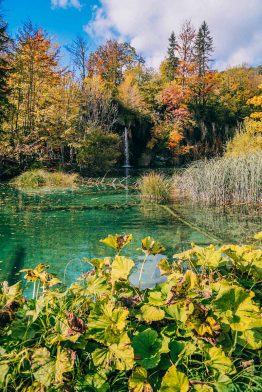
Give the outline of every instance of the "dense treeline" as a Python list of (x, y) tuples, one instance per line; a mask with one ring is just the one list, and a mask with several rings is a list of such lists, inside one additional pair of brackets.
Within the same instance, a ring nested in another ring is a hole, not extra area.
[[(106, 171), (116, 164), (121, 163), (122, 155), (122, 135), (126, 127), (129, 131), (133, 163), (142, 165), (178, 163), (224, 153), (225, 145), (238, 129), (238, 138), (246, 139), (246, 130), (239, 131), (239, 125), (260, 106), (258, 87), (262, 82), (261, 67), (240, 66), (220, 72), (213, 70), (214, 50), (213, 40), (207, 24), (203, 22), (198, 31), (188, 20), (183, 24), (178, 34), (171, 32), (166, 56), (158, 70), (148, 68), (143, 59), (129, 43), (121, 43), (111, 38), (91, 54), (84, 38), (78, 36), (68, 48), (74, 64), (73, 70), (61, 65), (62, 59), (59, 45), (53, 42), (47, 33), (29, 21), (20, 28), (15, 38), (8, 37), (6, 24), (1, 17), (0, 30), (0, 156), (1, 173), (9, 175), (30, 167), (68, 165), (88, 170), (93, 173), (102, 170)], [(253, 137), (259, 135), (261, 143), (261, 118), (253, 116), (246, 125)]]

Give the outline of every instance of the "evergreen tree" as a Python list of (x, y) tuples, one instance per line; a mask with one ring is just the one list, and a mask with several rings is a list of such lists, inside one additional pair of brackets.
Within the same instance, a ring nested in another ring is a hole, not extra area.
[(199, 76), (205, 76), (206, 72), (210, 69), (210, 64), (212, 60), (211, 57), (212, 54), (214, 49), (213, 46), (213, 39), (210, 33), (207, 23), (204, 21), (199, 29), (195, 39), (194, 52), (194, 58), (198, 75)]
[(176, 37), (174, 32), (172, 32), (169, 38), (168, 56), (167, 61), (168, 59), (168, 77), (170, 80), (174, 80), (175, 76), (175, 73), (179, 63), (179, 59), (176, 55), (177, 49), (178, 49), (178, 45)]
[(8, 97), (9, 89), (8, 91), (7, 81), (10, 69), (8, 58), (8, 52), (10, 40), (7, 34), (7, 25), (0, 15), (0, 122), (2, 122), (6, 115), (6, 111), (8, 104)]

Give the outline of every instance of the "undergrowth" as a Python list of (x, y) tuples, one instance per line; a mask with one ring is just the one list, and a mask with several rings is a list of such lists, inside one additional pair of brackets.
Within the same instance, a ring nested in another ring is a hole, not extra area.
[(84, 260), (90, 264), (91, 269), (67, 289), (59, 289), (59, 280), (47, 271), (48, 265), (39, 264), (36, 268), (22, 271), (26, 280), (32, 283), (32, 298), (24, 298), (21, 282), (9, 287), (5, 281), (0, 292), (0, 353), (0, 389), (6, 392), (80, 391), (187, 392), (204, 392), (261, 391), (261, 371), (260, 362), (261, 336), (261, 309), (258, 304), (261, 298), (262, 251), (258, 244), (262, 237), (261, 232), (256, 237), (257, 244), (247, 246), (225, 245), (220, 248), (211, 246), (204, 248), (194, 245), (190, 250), (175, 255), (172, 263), (163, 256), (158, 265), (161, 275), (165, 276), (165, 282), (148, 289), (142, 290), (143, 268), (149, 257), (164, 253), (165, 249), (160, 243), (149, 237), (142, 240), (140, 252), (144, 255), (137, 285), (130, 284), (129, 277), (136, 264), (131, 258), (120, 255), (121, 251), (132, 239), (132, 235), (118, 236), (109, 236), (100, 242), (115, 249), (115, 256), (111, 258)]
[(161, 202), (166, 201), (170, 199), (170, 183), (166, 177), (162, 173), (150, 172), (141, 177), (138, 183), (138, 187), (141, 194), (142, 198), (153, 201), (157, 202)]

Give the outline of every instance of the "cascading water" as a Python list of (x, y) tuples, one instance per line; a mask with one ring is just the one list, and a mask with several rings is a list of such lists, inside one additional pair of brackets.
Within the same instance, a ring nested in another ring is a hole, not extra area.
[(124, 151), (125, 161), (123, 167), (128, 168), (130, 167), (129, 149), (128, 130), (127, 127), (126, 129), (125, 127), (124, 136)]

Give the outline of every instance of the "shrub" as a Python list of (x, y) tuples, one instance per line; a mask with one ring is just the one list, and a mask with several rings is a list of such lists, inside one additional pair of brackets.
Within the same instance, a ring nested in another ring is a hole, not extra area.
[(262, 152), (247, 156), (232, 157), (230, 158), (226, 157), (213, 159), (209, 161), (199, 161), (193, 164), (183, 171), (181, 175), (174, 175), (174, 188), (180, 191), (181, 195), (187, 196), (195, 202), (202, 202), (208, 204), (214, 204), (221, 205), (230, 203), (237, 204), (247, 203), (248, 204), (261, 204), (262, 200)]
[[(34, 287), (31, 301), (24, 298), (20, 282), (10, 287), (5, 283), (0, 290), (0, 337), (1, 341), (0, 374), (0, 388), (4, 391), (109, 391), (113, 392), (178, 391), (186, 392), (209, 391), (259, 391), (261, 386), (259, 359), (259, 350), (261, 346), (261, 310), (258, 303), (260, 297), (262, 250), (253, 246), (226, 245), (218, 249), (213, 246), (205, 248), (196, 246), (185, 252), (175, 255), (173, 265), (163, 257), (158, 266), (161, 274), (165, 281), (148, 289), (141, 289), (144, 266), (149, 258), (164, 252), (164, 247), (150, 237), (142, 239), (141, 250), (144, 254), (138, 282), (131, 285), (129, 277), (135, 264), (129, 257), (120, 255), (121, 250), (133, 239), (131, 235), (120, 236), (116, 235), (105, 238), (102, 242), (115, 249), (116, 255), (112, 258), (88, 260), (91, 270), (65, 291), (53, 289), (60, 281), (47, 271), (47, 266), (42, 264), (33, 269), (23, 271), (28, 282), (32, 282)], [(262, 237), (261, 233), (256, 236), (258, 241)]]
[(228, 157), (233, 157), (245, 155), (249, 155), (253, 154), (257, 152), (262, 152), (262, 121), (259, 121), (251, 119), (247, 119), (244, 123), (244, 126), (240, 128), (236, 134), (231, 141), (227, 144), (225, 156)]
[(35, 170), (30, 170), (23, 173), (10, 182), (11, 184), (17, 187), (72, 187), (76, 185), (78, 181), (78, 174), (71, 174), (60, 172), (49, 172), (45, 170), (41, 169), (33, 169)]
[(121, 140), (118, 134), (112, 133), (106, 133), (99, 129), (95, 129), (88, 134), (86, 139), (83, 145), (79, 149), (77, 155), (77, 162), (79, 166), (86, 169), (91, 173), (102, 173), (106, 172), (112, 168), (116, 163), (121, 154), (120, 153), (120, 144)]
[(138, 186), (140, 191), (143, 198), (151, 200), (157, 202), (167, 201), (170, 197), (170, 186), (169, 182), (162, 173), (151, 172), (142, 176), (138, 183)]

